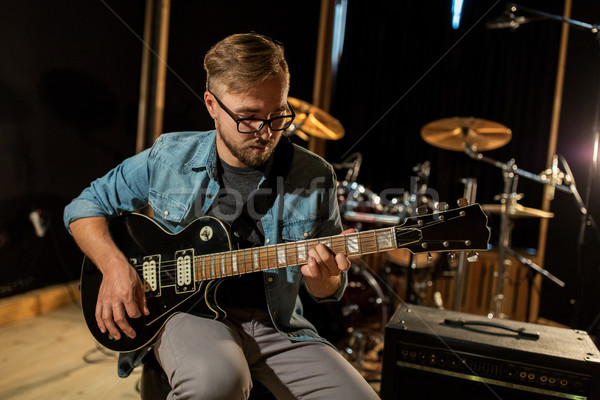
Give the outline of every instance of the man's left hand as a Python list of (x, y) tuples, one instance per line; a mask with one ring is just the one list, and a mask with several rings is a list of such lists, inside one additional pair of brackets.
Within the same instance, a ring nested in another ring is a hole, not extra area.
[[(301, 269), (308, 291), (315, 297), (320, 298), (324, 298), (332, 295), (337, 291), (341, 284), (341, 272), (349, 269), (351, 264), (347, 256), (343, 253), (334, 254), (332, 250), (323, 244), (319, 244), (315, 247), (308, 250), (309, 257), (308, 263), (302, 266)], [(357, 230), (352, 229), (342, 232), (342, 234), (355, 233)]]

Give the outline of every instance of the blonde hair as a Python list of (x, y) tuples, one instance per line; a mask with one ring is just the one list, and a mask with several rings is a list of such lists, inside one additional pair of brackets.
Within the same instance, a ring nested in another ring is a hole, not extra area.
[(283, 46), (264, 36), (254, 33), (246, 33), (244, 34), (235, 34), (227, 37), (216, 44), (208, 51), (204, 59), (204, 66), (207, 76), (206, 84), (207, 90), (222, 92), (237, 93), (249, 90), (268, 79), (278, 76), (282, 71), (286, 79), (286, 83), (289, 88), (290, 77), (287, 63), (285, 59)]

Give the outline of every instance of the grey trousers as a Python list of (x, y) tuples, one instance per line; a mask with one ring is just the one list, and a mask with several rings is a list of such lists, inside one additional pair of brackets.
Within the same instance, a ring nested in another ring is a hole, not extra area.
[(155, 355), (169, 379), (172, 389), (168, 399), (221, 399), (226, 400), (247, 399), (252, 385), (252, 378), (258, 380), (280, 400), (295, 399), (323, 399), (366, 400), (379, 398), (371, 387), (349, 362), (330, 346), (320, 342), (294, 342), (283, 336), (274, 329), (266, 311), (251, 309), (230, 309), (226, 320), (218, 321), (198, 317), (188, 314), (177, 314), (169, 320), (154, 348)]

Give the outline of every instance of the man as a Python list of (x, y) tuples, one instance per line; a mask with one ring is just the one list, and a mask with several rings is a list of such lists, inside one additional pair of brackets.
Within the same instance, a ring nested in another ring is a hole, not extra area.
[[(102, 178), (95, 181), (65, 209), (65, 222), (81, 249), (103, 274), (96, 307), (96, 321), (100, 330), (119, 340), (123, 334), (134, 338), (136, 334), (127, 319), (149, 314), (141, 279), (112, 240), (108, 229), (107, 218), (150, 205), (156, 222), (176, 233), (198, 217), (210, 214), (232, 225), (232, 238), (239, 247), (260, 246), (321, 236), (333, 236), (342, 231), (335, 193), (335, 176), (331, 166), (317, 156), (289, 142), (281, 133), (292, 124), (294, 114), (288, 103), (289, 73), (282, 46), (258, 34), (238, 34), (225, 38), (206, 54), (204, 65), (207, 75), (207, 89), (203, 96), (207, 110), (215, 122), (215, 131), (163, 134), (151, 148), (126, 160)], [(217, 303), (228, 314), (224, 320), (197, 317), (194, 307), (169, 319), (151, 350), (167, 375), (172, 388), (169, 399), (247, 399), (254, 379), (258, 380), (280, 399), (320, 399), (329, 398), (362, 399), (377, 398), (376, 394), (361, 376), (334, 348), (318, 335), (313, 326), (303, 317), (298, 292), (301, 282), (317, 301), (339, 300), (347, 282), (348, 259), (343, 253), (335, 254), (326, 246), (320, 244), (310, 249), (304, 265), (258, 272), (227, 279), (216, 289)], [(127, 376), (146, 354), (122, 354), (119, 365), (121, 376)]]

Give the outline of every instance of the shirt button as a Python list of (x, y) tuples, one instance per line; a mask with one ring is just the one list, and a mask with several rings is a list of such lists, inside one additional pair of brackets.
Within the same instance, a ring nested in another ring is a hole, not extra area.
[(267, 245), (269, 242), (270, 244), (270, 240), (268, 237), (266, 240)]
[(309, 237), (309, 235), (306, 231), (303, 235), (305, 238)]
[(270, 277), (267, 279), (269, 283), (273, 282), (273, 278), (271, 277)]
[(166, 216), (170, 215), (169, 214), (169, 213), (166, 209), (164, 212), (165, 217)]
[(210, 198), (208, 199), (212, 198), (212, 194), (207, 194), (207, 198)]

